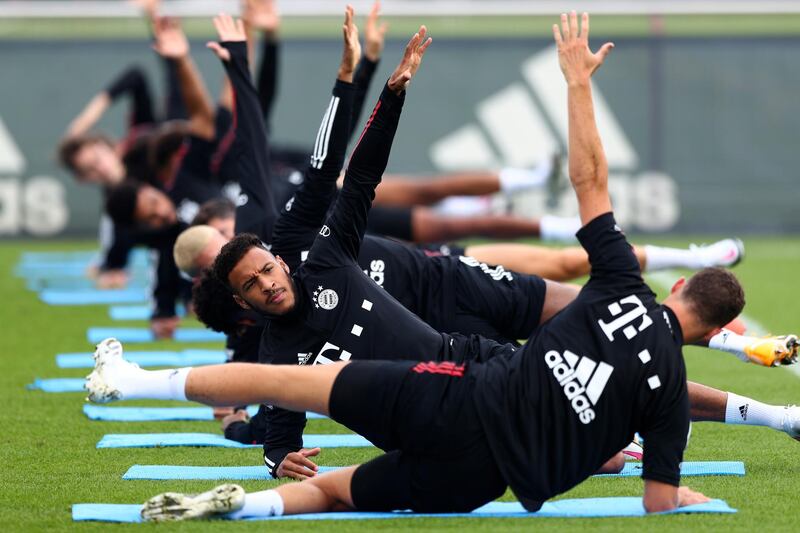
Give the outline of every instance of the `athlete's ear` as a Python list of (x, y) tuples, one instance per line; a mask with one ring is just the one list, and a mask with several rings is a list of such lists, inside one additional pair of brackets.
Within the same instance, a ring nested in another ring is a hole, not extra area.
[(675, 283), (672, 287), (670, 293), (674, 294), (681, 290), (684, 286), (686, 282), (686, 278), (684, 277), (680, 277)]
[(247, 310), (251, 310), (252, 308), (245, 300), (235, 293), (233, 296), (234, 301), (242, 308)]
[(276, 260), (283, 270), (288, 274), (290, 273), (290, 269), (286, 263), (284, 261), (279, 255), (275, 255)]

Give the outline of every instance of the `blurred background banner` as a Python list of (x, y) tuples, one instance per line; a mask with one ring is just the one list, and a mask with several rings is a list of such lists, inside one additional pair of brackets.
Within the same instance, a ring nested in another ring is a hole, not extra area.
[[(598, 119), (612, 174), (612, 192), (618, 217), (630, 231), (697, 233), (784, 233), (800, 231), (796, 169), (800, 166), (797, 133), (800, 42), (800, 19), (796, 16), (746, 15), (720, 20), (708, 15), (601, 17), (593, 21), (593, 47), (611, 39), (618, 45), (594, 80)], [(393, 29), (369, 100), (374, 100), (400, 54), (406, 34), (419, 22), (427, 22), (436, 42), (410, 92), (389, 165), (390, 172), (419, 174), (450, 170), (532, 165), (566, 149), (566, 95), (549, 29), (555, 17), (454, 17), (435, 15), (389, 19)], [(99, 189), (78, 185), (56, 165), (55, 147), (66, 126), (91, 97), (132, 62), (148, 71), (155, 94), (163, 94), (162, 71), (150, 48), (143, 22), (135, 19), (88, 20), (90, 13), (74, 19), (7, 18), (0, 21), (0, 64), (4, 72), (0, 90), (0, 236), (88, 235), (96, 231), (101, 202)], [(285, 20), (279, 92), (272, 121), (274, 141), (309, 146), (315, 135), (340, 58), (338, 18)], [(223, 71), (218, 61), (204, 46), (212, 28), (208, 19), (187, 20), (194, 58), (215, 96)], [(571, 191), (565, 190), (558, 205), (547, 207), (543, 194), (524, 197), (515, 208), (535, 216), (547, 210), (564, 215), (576, 211)], [(117, 137), (125, 133), (126, 105), (121, 101), (104, 118), (98, 128)], [(791, 13), (796, 2), (724, 2), (734, 9), (761, 4), (766, 12), (774, 4)], [(315, 2), (281, 2), (284, 13)], [(40, 2), (0, 2), (0, 12), (14, 6), (48, 3)], [(495, 2), (460, 2), (466, 11)], [(496, 2), (499, 6), (545, 4), (549, 2)], [(100, 8), (111, 1), (68, 3)], [(401, 2), (385, 2), (388, 14)], [(430, 2), (441, 9), (454, 2)], [(592, 10), (592, 1), (580, 5)]]

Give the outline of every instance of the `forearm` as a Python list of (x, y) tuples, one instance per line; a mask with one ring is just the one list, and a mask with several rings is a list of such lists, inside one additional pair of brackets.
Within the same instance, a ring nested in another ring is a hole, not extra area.
[(225, 42), (221, 44), (230, 52), (230, 60), (223, 63), (235, 94), (234, 122), (235, 126), (235, 148), (240, 156), (236, 159), (238, 177), (242, 190), (261, 213), (261, 217), (268, 215), (277, 215), (270, 185), (269, 141), (264, 123), (261, 115), (259, 98), (250, 75), (246, 44), (242, 42)]
[(568, 85), (569, 155), (569, 168), (570, 178), (579, 200), (579, 206), (582, 222), (586, 224), (600, 214), (610, 211), (611, 207), (607, 192), (608, 182), (608, 167), (595, 119), (590, 80), (580, 82), (573, 82)]
[(214, 112), (212, 103), (200, 74), (190, 56), (178, 58), (175, 64), (181, 93), (187, 112), (190, 124), (190, 133), (208, 140), (214, 139)]
[(106, 91), (103, 91), (94, 96), (87, 105), (81, 112), (69, 125), (64, 137), (72, 137), (82, 135), (91, 129), (100, 119), (111, 104), (111, 99)]
[(265, 32), (263, 40), (261, 63), (258, 73), (257, 86), (262, 115), (265, 123), (268, 126), (277, 92), (279, 65), (279, 45), (277, 41), (269, 38)]
[(352, 138), (353, 133), (357, 128), (359, 124), (367, 94), (377, 68), (379, 60), (373, 61), (364, 56), (359, 63), (353, 78), (353, 83), (355, 87), (354, 101), (352, 110), (351, 129), (348, 137)]

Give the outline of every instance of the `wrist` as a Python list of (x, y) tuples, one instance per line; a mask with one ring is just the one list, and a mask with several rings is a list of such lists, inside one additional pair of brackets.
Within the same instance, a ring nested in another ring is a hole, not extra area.
[(350, 68), (340, 67), (337, 74), (337, 79), (344, 82), (352, 83), (354, 75), (354, 71)]
[(589, 88), (591, 84), (591, 79), (589, 75), (585, 77), (580, 77), (573, 79), (567, 79), (567, 84), (568, 88), (573, 89), (578, 89)]

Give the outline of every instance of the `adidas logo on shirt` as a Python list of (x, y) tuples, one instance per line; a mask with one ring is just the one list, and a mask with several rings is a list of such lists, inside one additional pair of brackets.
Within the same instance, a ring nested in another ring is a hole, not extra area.
[(588, 357), (581, 357), (565, 349), (563, 356), (555, 350), (550, 350), (545, 355), (545, 361), (583, 424), (588, 424), (595, 419), (595, 413), (592, 407), (597, 404), (614, 369), (611, 365), (604, 362), (597, 363)]

